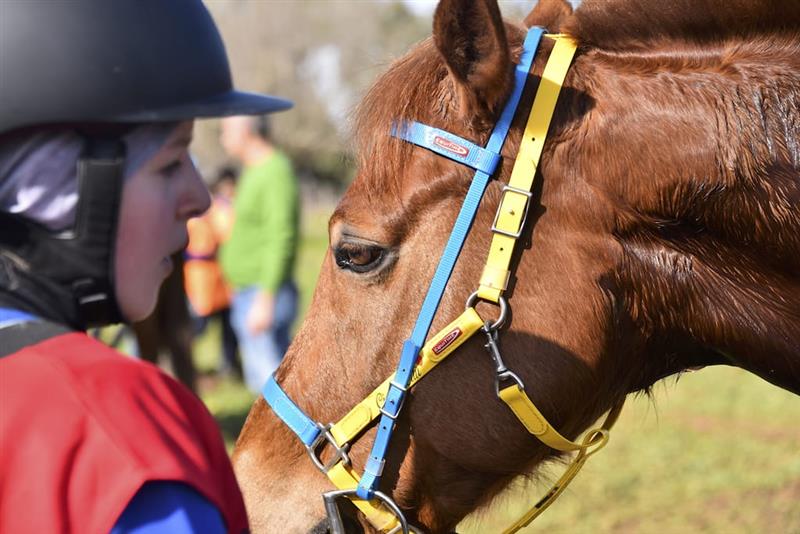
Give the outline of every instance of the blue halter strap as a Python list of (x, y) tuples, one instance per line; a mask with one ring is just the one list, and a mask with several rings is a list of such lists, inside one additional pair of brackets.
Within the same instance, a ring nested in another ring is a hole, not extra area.
[[(357, 490), (358, 498), (371, 500), (379, 485), (389, 443), (404, 400), (418, 354), (425, 341), (445, 288), (464, 243), (486, 187), (501, 158), (500, 153), (518, 105), (544, 29), (536, 27), (530, 29), (524, 42), (522, 55), (515, 71), (514, 88), (494, 128), (485, 148), (451, 133), (416, 122), (395, 124), (391, 132), (393, 136), (425, 148), (475, 169), (475, 174), (427, 292), (410, 338), (404, 342), (398, 366), (384, 402), (374, 443)], [(262, 391), (265, 399), (272, 409), (298, 436), (307, 447), (315, 442), (325, 427), (307, 416), (285, 393), (273, 376), (268, 381)]]

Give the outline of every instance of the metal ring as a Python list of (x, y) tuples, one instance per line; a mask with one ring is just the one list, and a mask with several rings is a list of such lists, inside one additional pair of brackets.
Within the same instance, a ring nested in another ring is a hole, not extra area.
[[(359, 499), (356, 489), (346, 489), (342, 490), (335, 490), (324, 493), (323, 498), (330, 526), (333, 534), (344, 534), (344, 530), (340, 512), (336, 501), (341, 497), (345, 497)], [(399, 524), (388, 534), (394, 534), (401, 532), (404, 534), (416, 534), (420, 532), (417, 528), (409, 524), (400, 508), (391, 497), (379, 491), (374, 491), (372, 494), (374, 499), (380, 502), (394, 515)]]
[[(505, 297), (501, 295), (497, 303), (500, 309), (500, 313), (498, 319), (493, 323), (489, 327), (491, 331), (498, 330), (506, 322), (508, 307)], [(470, 295), (466, 301), (466, 308), (470, 308), (474, 307), (480, 297), (479, 298), (477, 290)], [(488, 302), (492, 302), (485, 299), (480, 299)]]

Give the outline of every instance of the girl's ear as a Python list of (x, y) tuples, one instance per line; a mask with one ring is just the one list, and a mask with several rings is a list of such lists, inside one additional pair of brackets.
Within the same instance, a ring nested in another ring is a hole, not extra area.
[(513, 69), (504, 26), (496, 0), (441, 0), (434, 15), (433, 33), (434, 41), (447, 66), (458, 92), (459, 113), (464, 116), (476, 116), (488, 119), (495, 117), (513, 86)]

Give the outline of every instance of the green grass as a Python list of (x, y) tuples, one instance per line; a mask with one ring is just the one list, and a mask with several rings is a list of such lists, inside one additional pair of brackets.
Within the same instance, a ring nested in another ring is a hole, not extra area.
[[(590, 460), (567, 491), (524, 532), (623, 532), (627, 533), (716, 532), (745, 533), (762, 531), (800, 534), (800, 398), (775, 387), (737, 368), (708, 368), (658, 386), (653, 400), (641, 397), (630, 399), (605, 449)], [(534, 502), (564, 470), (555, 465), (548, 469), (549, 479), (538, 484), (518, 483), (518, 487), (499, 498), (488, 513), (478, 514), (462, 523), (459, 533), (495, 532), (514, 521), (530, 502)]]
[[(605, 449), (592, 458), (567, 491), (524, 532), (586, 533), (593, 532), (635, 533), (743, 533), (760, 532), (800, 534), (800, 399), (741, 370), (729, 368), (710, 368), (665, 382), (655, 388), (653, 399), (643, 397), (631, 398), (611, 434), (611, 440)], [(547, 475), (538, 483), (519, 482), (488, 509), (465, 519), (457, 531), (468, 534), (499, 532), (527, 509), (526, 505), (538, 499), (560, 475), (564, 466), (554, 465), (546, 470)], [(237, 436), (254, 396), (232, 380), (223, 380), (201, 387), (203, 398), (219, 422), (229, 447)], [(305, 216), (297, 269), (303, 311), (307, 308), (327, 243), (326, 223), (329, 210), (314, 210)], [(218, 326), (214, 324), (196, 344), (196, 359), (201, 371), (214, 369), (218, 360)]]

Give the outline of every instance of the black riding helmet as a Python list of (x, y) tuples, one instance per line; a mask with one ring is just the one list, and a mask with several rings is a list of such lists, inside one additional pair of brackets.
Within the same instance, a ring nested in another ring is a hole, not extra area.
[(55, 235), (30, 220), (0, 211), (0, 305), (13, 306), (79, 328), (122, 320), (113, 290), (113, 258), (125, 152), (121, 135), (136, 124), (187, 120), (195, 118), (261, 114), (288, 109), (292, 103), (281, 98), (233, 90), (225, 48), (213, 20), (200, 0), (71, 0), (67, 2), (4, 1), (0, 18), (0, 144), (32, 129), (67, 126), (85, 135), (84, 150), (78, 163), (79, 197), (76, 226), (69, 232)]
[(0, 134), (24, 126), (60, 123), (136, 123), (185, 120), (193, 118), (265, 113), (288, 109), (291, 102), (270, 96), (240, 92), (233, 89), (225, 48), (212, 18), (200, 0), (71, 0), (67, 2), (4, 2), (0, 25)]

